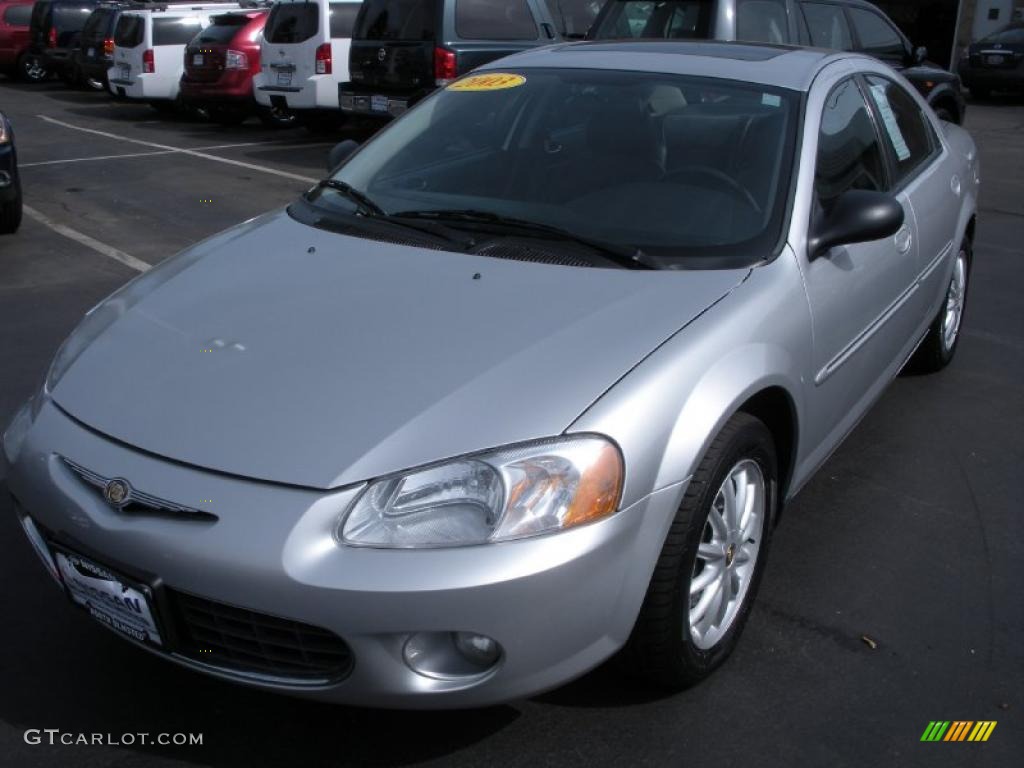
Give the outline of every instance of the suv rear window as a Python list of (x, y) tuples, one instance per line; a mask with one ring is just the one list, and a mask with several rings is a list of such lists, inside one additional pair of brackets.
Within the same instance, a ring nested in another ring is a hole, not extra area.
[(194, 40), (198, 43), (229, 43), (239, 30), (248, 24), (251, 19), (243, 15), (233, 14), (214, 17), (210, 26), (202, 30)]
[(457, 34), (461, 39), (476, 40), (535, 40), (538, 36), (537, 26), (526, 0), (455, 0), (455, 25)]
[(606, 12), (591, 36), (596, 39), (645, 38), (689, 39), (693, 38), (702, 39), (710, 37), (714, 0), (669, 0), (665, 2), (654, 2), (650, 0), (609, 0)]
[(82, 33), (82, 37), (99, 38), (104, 37), (109, 25), (110, 20), (114, 13), (114, 10), (104, 9), (94, 10), (88, 18), (83, 28)]
[(434, 40), (438, 13), (437, 0), (364, 0), (363, 7), (357, 19), (355, 38), (367, 40)]
[(309, 39), (319, 32), (320, 8), (318, 3), (292, 0), (278, 1), (273, 7), (269, 15), (264, 32), (265, 39), (271, 43), (298, 43)]
[(119, 19), (115, 29), (114, 40), (116, 46), (126, 48), (133, 48), (143, 43), (144, 39), (144, 19), (140, 16), (123, 14)]
[(165, 17), (153, 19), (153, 46), (176, 45), (182, 45), (190, 42), (202, 28), (200, 19), (196, 17)]
[(330, 37), (334, 39), (345, 38), (352, 38), (354, 24), (360, 8), (360, 4), (352, 2), (341, 2), (337, 3), (331, 2), (329, 6)]

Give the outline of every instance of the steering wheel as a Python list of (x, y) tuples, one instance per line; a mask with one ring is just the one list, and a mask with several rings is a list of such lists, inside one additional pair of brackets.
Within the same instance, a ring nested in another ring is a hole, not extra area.
[(692, 165), (679, 168), (665, 175), (663, 181), (671, 183), (695, 176), (703, 176), (710, 180), (717, 189), (726, 191), (736, 197), (741, 199), (758, 214), (762, 213), (761, 208), (749, 190), (741, 185), (733, 178), (721, 170), (707, 166)]

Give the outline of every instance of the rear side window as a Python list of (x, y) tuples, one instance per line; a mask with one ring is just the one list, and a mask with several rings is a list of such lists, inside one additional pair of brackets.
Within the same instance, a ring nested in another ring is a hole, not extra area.
[(90, 15), (86, 21), (82, 31), (83, 36), (88, 37), (103, 37), (108, 27), (112, 12), (107, 10), (95, 10)]
[(544, 0), (551, 16), (560, 32), (566, 37), (583, 37), (588, 32), (603, 4), (600, 0)]
[(22, 5), (18, 6), (9, 6), (5, 9), (4, 16), (4, 21), (11, 26), (28, 26), (30, 22), (32, 10), (32, 5)]
[(871, 55), (887, 57), (902, 57), (905, 53), (902, 39), (894, 27), (877, 14), (863, 9), (850, 7), (848, 11), (855, 31), (859, 40), (861, 50)]
[(201, 21), (198, 17), (163, 17), (153, 19), (153, 45), (156, 46), (188, 44), (202, 28)]
[(535, 40), (538, 36), (537, 26), (526, 0), (455, 0), (455, 26), (457, 35), (462, 39), (477, 40)]
[(330, 3), (329, 8), (330, 37), (334, 39), (347, 38), (352, 38), (356, 18), (360, 8), (359, 3)]
[(591, 36), (597, 39), (648, 38), (681, 39), (704, 39), (710, 37), (714, 0), (669, 0), (665, 2), (654, 2), (650, 0), (609, 0), (608, 10)]
[(835, 87), (826, 99), (820, 127), (815, 175), (815, 188), (818, 201), (827, 213), (834, 201), (845, 192), (852, 189), (882, 191), (886, 190), (885, 164), (874, 126), (862, 93), (853, 79), (847, 79)]
[(881, 126), (880, 131), (885, 137), (885, 142), (895, 162), (895, 183), (898, 185), (907, 180), (926, 164), (938, 147), (938, 142), (927, 119), (912, 96), (894, 82), (879, 76), (867, 76), (867, 83)]
[(126, 48), (133, 48), (143, 43), (144, 39), (144, 20), (141, 16), (124, 14), (119, 19), (115, 29), (114, 40), (116, 46)]
[(852, 40), (842, 7), (837, 5), (813, 3), (804, 3), (803, 10), (809, 29), (812, 46), (842, 50), (850, 50), (852, 46)]
[(210, 25), (201, 31), (194, 40), (198, 43), (229, 43), (236, 34), (252, 20), (243, 15), (225, 15), (215, 17)]
[(364, 0), (356, 22), (355, 38), (367, 40), (390, 40), (427, 41), (435, 39), (439, 8), (436, 0)]
[(738, 0), (736, 12), (736, 40), (780, 44), (789, 43), (788, 18), (784, 0)]
[(265, 39), (271, 43), (298, 43), (309, 39), (319, 32), (320, 16), (320, 6), (313, 2), (304, 2), (285, 1), (276, 3), (273, 7), (268, 17), (264, 32)]

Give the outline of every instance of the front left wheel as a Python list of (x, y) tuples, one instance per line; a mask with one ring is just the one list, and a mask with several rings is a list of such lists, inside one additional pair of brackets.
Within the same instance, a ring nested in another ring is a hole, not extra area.
[(966, 304), (972, 254), (970, 242), (966, 238), (961, 245), (956, 257), (944, 300), (925, 337), (910, 361), (909, 370), (918, 373), (929, 373), (936, 372), (944, 368), (952, 361), (958, 345)]
[(712, 443), (689, 484), (666, 539), (635, 627), (623, 653), (623, 660), (629, 668), (659, 687), (677, 690), (701, 681), (722, 664), (735, 647), (748, 615), (762, 575), (777, 506), (778, 483), (776, 450), (771, 433), (761, 421), (742, 412), (733, 416)]

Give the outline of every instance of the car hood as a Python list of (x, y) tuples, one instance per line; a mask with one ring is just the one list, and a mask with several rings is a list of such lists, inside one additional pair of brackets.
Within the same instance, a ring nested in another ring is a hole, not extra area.
[(749, 270), (693, 271), (635, 271), (543, 265), (389, 244), (327, 232), (295, 222), (283, 211), (265, 216), (210, 239), (160, 266), (161, 276), (77, 356), (51, 392), (59, 407), (92, 429), (147, 451), (198, 466), (249, 477), (319, 488), (332, 488), (452, 456), (562, 432), (597, 398), (662, 342), (741, 282)]

